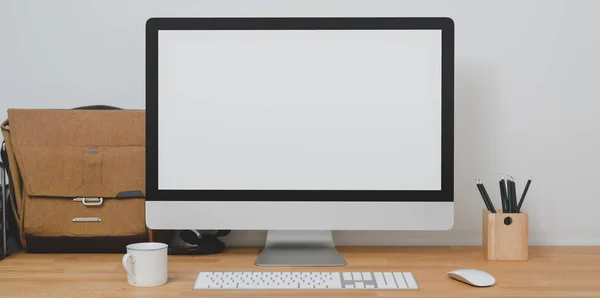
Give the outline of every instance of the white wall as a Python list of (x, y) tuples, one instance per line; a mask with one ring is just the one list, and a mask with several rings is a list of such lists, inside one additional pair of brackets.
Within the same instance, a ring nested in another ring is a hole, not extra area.
[[(486, 182), (498, 207), (497, 180), (501, 172), (511, 172), (522, 183), (531, 172), (535, 179), (524, 207), (530, 214), (531, 243), (535, 245), (600, 245), (600, 189), (596, 184), (600, 177), (600, 120), (597, 116), (600, 109), (600, 36), (595, 18), (600, 10), (600, 1), (464, 1), (275, 1), (40, 1), (0, 1), (0, 116), (5, 117), (6, 108), (66, 108), (89, 104), (110, 104), (130, 108), (144, 108), (144, 21), (151, 16), (451, 16), (456, 22), (456, 217), (454, 230), (446, 232), (339, 232), (335, 234), (338, 244), (384, 245), (389, 244), (475, 245), (480, 243), (482, 202), (472, 180), (477, 177)], [(227, 240), (233, 244), (261, 244), (265, 232), (236, 232)]]

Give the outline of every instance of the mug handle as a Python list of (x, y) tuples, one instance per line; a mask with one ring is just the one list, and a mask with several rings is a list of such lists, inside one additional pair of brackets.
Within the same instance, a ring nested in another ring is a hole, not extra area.
[(125, 270), (132, 280), (134, 284), (136, 283), (135, 278), (135, 274), (134, 276), (132, 266), (135, 262), (135, 258), (133, 255), (129, 254), (125, 254), (122, 259), (122, 263)]

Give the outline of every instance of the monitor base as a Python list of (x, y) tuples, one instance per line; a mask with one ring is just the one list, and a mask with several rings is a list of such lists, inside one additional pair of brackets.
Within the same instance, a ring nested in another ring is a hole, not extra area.
[(331, 231), (327, 230), (323, 231), (274, 230), (269, 230), (267, 236), (265, 247), (254, 263), (259, 266), (343, 266), (347, 264), (345, 260), (339, 253), (335, 247), (332, 236)]

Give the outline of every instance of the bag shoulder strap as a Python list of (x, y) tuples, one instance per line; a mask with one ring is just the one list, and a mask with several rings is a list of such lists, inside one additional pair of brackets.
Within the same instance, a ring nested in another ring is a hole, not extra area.
[(87, 105), (89, 106), (84, 106), (73, 108), (73, 110), (123, 110), (123, 109), (118, 107), (107, 105)]

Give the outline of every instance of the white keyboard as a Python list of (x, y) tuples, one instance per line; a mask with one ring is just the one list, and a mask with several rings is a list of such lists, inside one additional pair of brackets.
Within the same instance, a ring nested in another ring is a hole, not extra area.
[(315, 290), (418, 290), (419, 288), (414, 276), (409, 272), (200, 272), (194, 286), (194, 290), (306, 290), (310, 289)]

